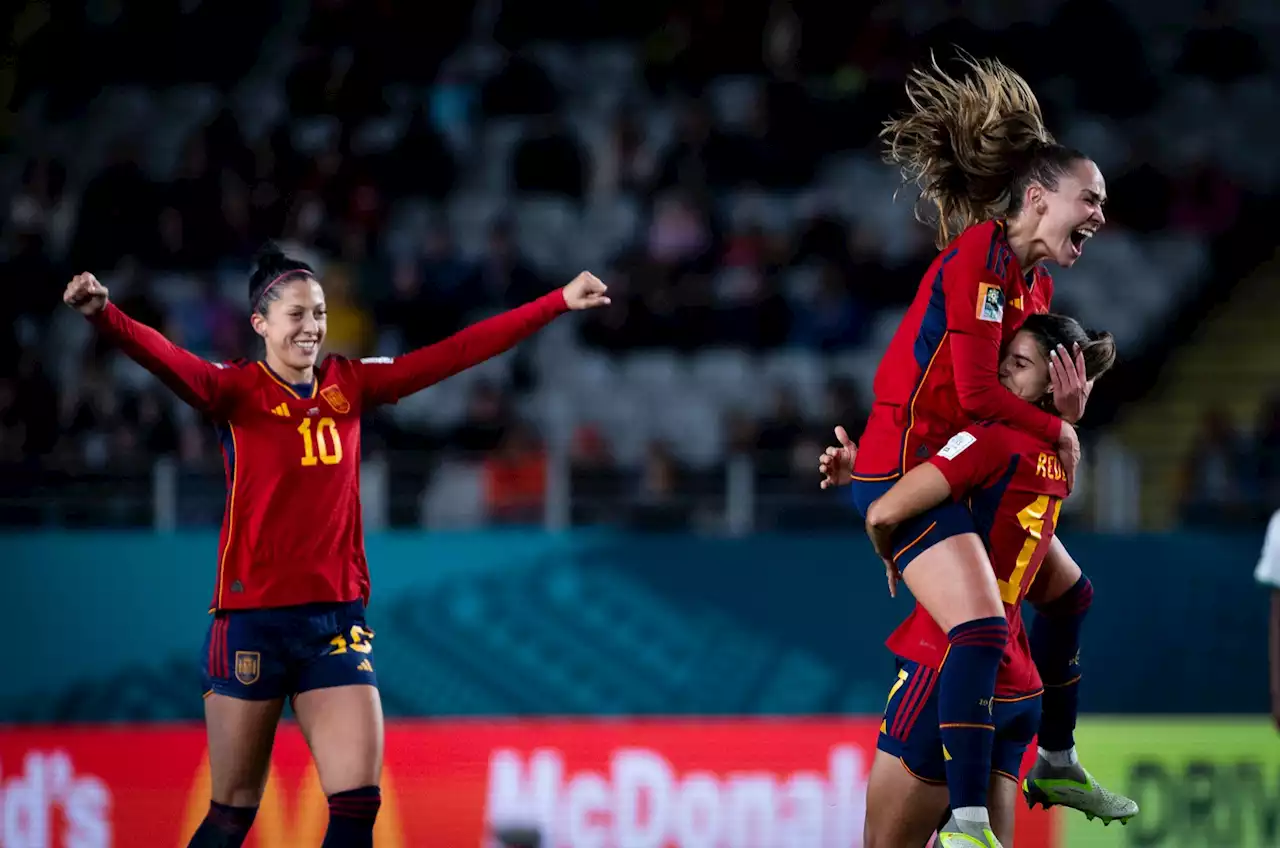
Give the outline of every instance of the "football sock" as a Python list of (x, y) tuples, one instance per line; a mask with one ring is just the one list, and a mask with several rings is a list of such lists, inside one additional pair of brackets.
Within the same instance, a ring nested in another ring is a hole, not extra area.
[(367, 786), (332, 794), (329, 798), (329, 823), (321, 848), (372, 848), (374, 827), (381, 801), (378, 786)]
[(1047, 751), (1064, 752), (1074, 748), (1074, 733), (1078, 711), (1079, 683), (1081, 675), (1079, 652), (1081, 627), (1093, 599), (1093, 587), (1087, 577), (1082, 575), (1075, 585), (1059, 598), (1037, 608), (1030, 634), (1031, 653), (1044, 685), (1038, 745)]
[(939, 674), (938, 695), (939, 722), (951, 808), (957, 817), (980, 820), (971, 808), (986, 808), (994, 742), (993, 697), (999, 665), (1009, 637), (1008, 623), (1002, 616), (969, 621), (952, 629), (948, 635), (949, 648)]
[(188, 848), (240, 848), (249, 832), (257, 812), (257, 807), (237, 807), (210, 801), (210, 808), (201, 824), (188, 843)]

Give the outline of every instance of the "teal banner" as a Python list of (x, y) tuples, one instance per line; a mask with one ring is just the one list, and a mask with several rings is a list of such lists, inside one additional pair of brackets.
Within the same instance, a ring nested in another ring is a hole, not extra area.
[[(551, 534), (511, 531), (450, 534), (393, 533), (370, 536), (367, 544), (374, 585), (369, 621), (377, 633), (373, 657), (389, 713), (404, 715), (540, 714), (785, 714), (880, 711), (893, 671), (882, 640), (909, 609), (910, 597), (887, 598), (881, 566), (863, 536), (761, 536), (738, 540), (594, 533)], [(200, 711), (199, 655), (212, 591), (217, 541), (215, 533), (174, 534), (20, 534), (4, 538), (7, 583), (0, 602), (15, 658), (0, 693), (0, 721), (194, 718)], [(1241, 713), (1266, 711), (1266, 592), (1251, 581), (1261, 539), (1250, 535), (1185, 534), (1138, 536), (1069, 535), (1064, 541), (1096, 585), (1095, 602), (1085, 631), (1083, 705), (1105, 713)]]

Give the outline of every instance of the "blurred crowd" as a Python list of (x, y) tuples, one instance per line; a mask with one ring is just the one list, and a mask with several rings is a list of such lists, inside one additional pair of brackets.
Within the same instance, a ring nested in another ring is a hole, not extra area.
[[(68, 354), (72, 367), (53, 367), (48, 347), (60, 334), (60, 290), (73, 271), (95, 271), (127, 312), (201, 355), (222, 359), (253, 354), (244, 281), (251, 254), (269, 238), (323, 259), (330, 352), (359, 355), (430, 344), (483, 315), (519, 304), (568, 280), (563, 267), (550, 267), (522, 251), (511, 217), (498, 211), (478, 252), (463, 250), (447, 216), (431, 220), (418, 244), (393, 244), (383, 236), (396, 207), (411, 199), (447, 200), (484, 167), (458, 139), (475, 138), (478, 128), (516, 116), (535, 128), (514, 144), (505, 179), (520, 195), (561, 197), (581, 206), (617, 196), (635, 200), (641, 214), (634, 232), (595, 269), (616, 292), (615, 307), (577, 325), (581, 342), (602, 351), (720, 346), (841, 351), (860, 345), (878, 313), (907, 301), (933, 252), (929, 230), (918, 226), (891, 256), (861, 222), (818, 200), (784, 228), (733, 216), (719, 202), (726, 190), (809, 188), (829, 153), (874, 147), (880, 120), (900, 107), (904, 73), (932, 49), (998, 56), (1029, 77), (1054, 125), (1062, 102), (1122, 121), (1147, 113), (1162, 91), (1135, 23), (1108, 0), (1068, 0), (1043, 19), (986, 31), (954, 3), (929, 4), (937, 19), (920, 33), (904, 27), (908, 3), (844, 4), (774, 0), (610, 4), (564, 0), (555, 16), (534, 0), (432, 3), (430, 27), (411, 4), (318, 0), (285, 67), (289, 116), (250, 134), (233, 108), (222, 108), (183, 142), (178, 168), (162, 179), (147, 165), (137, 136), (114, 140), (105, 162), (88, 174), (50, 155), (25, 159), (3, 234), (4, 319), (0, 322), (0, 453), (8, 499), (36, 485), (54, 487), (172, 456), (184, 467), (203, 470), (218, 461), (210, 428), (175, 407), (153, 382), (124, 379), (110, 352), (92, 344)], [(171, 86), (198, 81), (228, 92), (263, 63), (257, 47), (278, 27), (274, 3), (257, 4), (254, 14), (209, 1), (165, 4), (162, 14), (129, 3), (53, 9), (53, 19), (18, 52), (19, 104), (40, 102), (47, 121), (75, 125), (105, 83)], [(540, 511), (547, 493), (539, 433), (519, 412), (518, 398), (539, 375), (518, 363), (511, 386), (482, 382), (473, 387), (461, 426), (407, 429), (388, 417), (370, 422), (368, 451), (413, 448), (421, 458), (463, 451), (486, 456), (487, 502), (494, 516), (521, 520)], [(1109, 226), (1144, 233), (1170, 230), (1216, 238), (1234, 226), (1243, 188), (1211, 163), (1170, 174), (1143, 157), (1140, 141), (1131, 162), (1110, 177)], [(763, 417), (740, 416), (725, 423), (731, 452), (768, 454), (779, 480), (808, 465), (837, 421), (858, 433), (869, 387), (835, 380), (821, 409), (806, 409), (783, 391)], [(591, 144), (574, 129), (573, 107), (532, 46), (549, 40), (574, 50), (596, 42), (630, 44), (641, 58), (644, 89), (608, 109), (606, 140)], [(681, 524), (692, 514), (672, 493), (698, 490), (671, 451), (658, 442), (646, 449), (639, 474), (619, 476), (600, 432), (583, 427), (571, 447), (582, 484), (623, 490), (642, 522)], [(1213, 3), (1178, 48), (1177, 73), (1224, 85), (1267, 69), (1267, 58), (1254, 36), (1233, 24), (1227, 4)], [(1276, 411), (1255, 450), (1216, 429), (1223, 489), (1244, 491), (1240, 467), (1263, 469), (1255, 493), (1280, 488)], [(389, 112), (395, 85), (427, 86), (404, 133), (384, 147), (364, 143), (355, 129)], [(704, 90), (709, 80), (739, 75), (757, 78), (741, 127), (718, 126)], [(316, 146), (297, 129), (308, 116), (336, 117), (340, 130)], [(461, 47), (480, 38), (501, 58), (490, 68), (455, 60)], [(658, 102), (676, 114), (673, 132), (654, 138), (643, 115)], [(783, 271), (802, 263), (820, 270), (807, 286), (785, 286)], [(199, 284), (179, 299), (164, 288), (176, 273)], [(1086, 45), (1087, 60), (1058, 61), (1045, 45), (1065, 55)], [(78, 62), (44, 70), (53, 55), (79, 55)], [(395, 521), (417, 522), (417, 506), (405, 506)]]
[(1225, 410), (1207, 409), (1200, 425), (1194, 450), (1183, 463), (1180, 498), (1180, 520), (1188, 526), (1221, 527), (1265, 522), (1275, 510), (1280, 509), (1280, 395), (1275, 395), (1263, 408), (1253, 428), (1239, 428)]

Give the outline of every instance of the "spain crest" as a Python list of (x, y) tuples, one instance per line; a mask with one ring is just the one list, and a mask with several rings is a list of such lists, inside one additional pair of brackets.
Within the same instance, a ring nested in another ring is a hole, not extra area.
[(349, 402), (339, 387), (335, 385), (331, 385), (321, 390), (320, 395), (338, 414), (345, 414), (349, 412), (351, 408)]
[(237, 651), (235, 655), (235, 677), (242, 685), (250, 685), (256, 682), (260, 676), (260, 653), (255, 651)]

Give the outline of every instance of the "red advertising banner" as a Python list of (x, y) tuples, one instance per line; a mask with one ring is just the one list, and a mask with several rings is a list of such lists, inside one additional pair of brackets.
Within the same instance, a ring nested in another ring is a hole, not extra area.
[[(543, 832), (543, 848), (859, 848), (867, 777), (879, 720), (743, 720), (391, 722), (388, 726), (382, 808), (374, 841), (381, 848), (491, 848), (493, 826), (533, 826)], [(0, 733), (0, 847), (8, 848), (181, 848), (208, 808), (209, 780), (203, 729), (187, 725), (98, 728), (9, 728)], [(318, 847), (327, 821), (326, 801), (297, 727), (285, 725), (278, 736), (267, 790), (247, 848)], [(1053, 848), (1059, 845), (1052, 815), (1021, 810), (1018, 825), (1018, 843)]]

